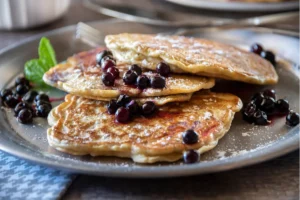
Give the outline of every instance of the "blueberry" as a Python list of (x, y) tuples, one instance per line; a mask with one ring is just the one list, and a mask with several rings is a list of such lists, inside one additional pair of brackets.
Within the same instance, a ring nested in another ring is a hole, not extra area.
[(47, 104), (50, 108), (51, 107), (52, 110), (52, 106), (50, 102), (42, 100), (40, 100), (35, 103), (37, 108), (38, 106)]
[(6, 97), (4, 101), (6, 105), (7, 106), (11, 108), (14, 108), (19, 102), (19, 100), (17, 96), (15, 95), (10, 95), (6, 96)]
[(46, 101), (50, 102), (49, 96), (45, 94), (40, 94), (35, 97), (35, 102), (39, 101), (40, 100)]
[(116, 59), (112, 57), (114, 56), (109, 55), (107, 56), (106, 56), (102, 58), (100, 66), (102, 66), (106, 60), (110, 60), (114, 62), (116, 65)]
[(12, 93), (13, 95), (12, 90), (8, 89), (4, 89), (0, 91), (2, 92), (0, 94), (2, 99), (4, 100), (8, 95), (12, 95)]
[(105, 86), (113, 86), (114, 84), (115, 79), (113, 74), (111, 73), (103, 73), (101, 77), (102, 81)]
[(161, 62), (157, 65), (156, 69), (157, 73), (161, 75), (162, 76), (167, 77), (170, 73), (170, 66), (163, 62)]
[(51, 110), (51, 106), (50, 106), (47, 104), (44, 104), (37, 106), (37, 116), (42, 117), (47, 117), (49, 113)]
[(119, 76), (119, 70), (115, 67), (111, 67), (109, 68), (108, 68), (107, 72), (113, 74), (113, 75), (116, 80)]
[(115, 114), (116, 111), (119, 107), (116, 102), (115, 100), (111, 100), (111, 102), (110, 100), (107, 106), (107, 109), (109, 114)]
[(121, 94), (118, 98), (116, 104), (117, 102), (117, 104), (119, 107), (124, 106), (125, 108), (126, 104), (127, 104), (131, 101), (131, 97), (127, 96), (128, 95)]
[(289, 102), (287, 100), (283, 99), (279, 99), (279, 101), (278, 99), (275, 105), (276, 109), (279, 114), (288, 114), (289, 112)]
[(27, 103), (32, 103), (35, 98), (38, 94), (36, 91), (30, 91), (26, 93), (22, 99), (22, 101), (29, 102)]
[(136, 83), (138, 88), (140, 89), (144, 89), (148, 87), (149, 87), (150, 83), (150, 81), (148, 77), (144, 75), (139, 75), (141, 76), (138, 76)]
[(259, 108), (264, 98), (263, 92), (262, 94), (261, 92), (259, 93), (254, 94), (252, 98), (251, 97), (252, 102), (256, 105), (257, 108)]
[(27, 85), (23, 85), (19, 84), (21, 85), (17, 85), (16, 89), (16, 93), (20, 95), (22, 95), (26, 94), (29, 90), (30, 89)]
[(258, 110), (254, 113), (253, 118), (256, 125), (266, 125), (270, 123), (270, 121), (268, 121), (267, 115), (264, 111)]
[(256, 111), (256, 105), (252, 102), (249, 103), (244, 107), (243, 112), (243, 119), (248, 122), (251, 123), (253, 123), (253, 116)]
[(299, 114), (295, 112), (291, 111), (286, 117), (286, 124), (289, 126), (295, 126), (299, 124)]
[(31, 123), (33, 119), (33, 114), (31, 110), (26, 108), (22, 109), (21, 109), (18, 114), (17, 119), (20, 123), (25, 124)]
[(156, 105), (152, 102), (150, 101), (148, 101), (144, 103), (141, 108), (141, 111), (144, 116), (150, 116), (154, 114), (157, 110), (157, 109)]
[(123, 80), (126, 85), (128, 85), (135, 84), (137, 79), (137, 75), (138, 76), (136, 72), (132, 70), (128, 70), (123, 76)]
[(200, 158), (200, 156), (197, 151), (193, 150), (189, 150), (189, 151), (184, 152), (183, 157), (184, 163), (190, 164), (193, 163), (199, 162)]
[(112, 56), (113, 55), (111, 51), (107, 50), (105, 50), (101, 52), (96, 55), (96, 60), (97, 64), (101, 66), (101, 61), (104, 57), (109, 55)]
[(130, 117), (130, 115), (129, 110), (123, 107), (119, 107), (121, 108), (118, 108), (115, 114), (115, 115), (117, 122), (121, 123), (125, 123), (129, 121)]
[(103, 71), (103, 72), (107, 72), (108, 69), (112, 67), (115, 67), (116, 65), (115, 61), (108, 59), (103, 62), (102, 63), (101, 67)]
[(15, 81), (15, 86), (20, 85), (25, 85), (29, 86), (29, 82), (26, 78), (21, 76), (22, 77), (17, 77)]
[(256, 43), (252, 45), (250, 49), (250, 51), (256, 54), (260, 55), (263, 50), (263, 48), (260, 44)]
[(140, 108), (138, 104), (135, 100), (131, 100), (126, 106), (126, 107), (129, 111), (131, 116), (139, 114), (140, 110)]
[(275, 101), (276, 99), (276, 94), (275, 90), (271, 89), (268, 89), (264, 91), (263, 94), (264, 97), (272, 97)]
[(29, 104), (25, 102), (20, 102), (15, 106), (14, 110), (15, 116), (18, 116), (18, 114), (22, 109), (27, 108), (25, 109), (30, 109), (31, 111), (31, 108)]
[(270, 112), (271, 113), (274, 111), (275, 105), (276, 102), (275, 102), (274, 98), (270, 97), (265, 97), (261, 103), (260, 108), (262, 110), (268, 113)]
[(151, 87), (157, 89), (164, 88), (166, 84), (165, 78), (161, 76), (153, 76), (155, 77), (151, 77), (150, 81)]
[(267, 60), (271, 63), (272, 63), (273, 66), (277, 65), (276, 64), (276, 59), (274, 53), (270, 51), (262, 51), (260, 55), (261, 57)]
[(136, 73), (138, 76), (142, 74), (142, 70), (138, 65), (134, 64), (130, 66), (129, 70), (131, 70), (135, 72), (136, 72)]
[(195, 130), (190, 129), (186, 131), (182, 134), (183, 143), (184, 142), (186, 144), (194, 144), (198, 142), (199, 138), (198, 134), (194, 131)]

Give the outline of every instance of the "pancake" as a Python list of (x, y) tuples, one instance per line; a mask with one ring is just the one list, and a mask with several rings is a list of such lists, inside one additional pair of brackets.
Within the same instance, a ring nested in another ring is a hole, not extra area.
[[(101, 78), (102, 72), (101, 68), (96, 65), (96, 54), (102, 51), (104, 48), (98, 48), (86, 52), (82, 52), (67, 59), (66, 63), (61, 63), (54, 67), (44, 74), (43, 79), (47, 84), (72, 94), (92, 99), (107, 98), (116, 98), (121, 94), (125, 94), (132, 97), (151, 97), (164, 96), (178, 94), (189, 94), (204, 89), (208, 89), (214, 86), (215, 82), (213, 78), (211, 78), (196, 76), (172, 74), (166, 78), (166, 87), (162, 89), (147, 88), (143, 90), (138, 89), (137, 87), (125, 85), (122, 78), (116, 79), (114, 86), (110, 87), (103, 85)], [(128, 70), (129, 66), (128, 64), (116, 64), (120, 72), (120, 77)], [(142, 72), (149, 77), (157, 75), (150, 70)]]
[[(241, 109), (242, 103), (240, 99), (232, 94), (212, 93), (204, 91), (193, 95), (189, 102), (175, 103), (167, 104), (161, 107), (156, 115), (150, 118), (138, 117), (126, 124), (122, 124), (115, 122), (115, 116), (108, 114), (105, 107), (106, 103), (102, 101), (92, 100), (72, 95), (67, 95), (64, 102), (52, 110), (48, 117), (48, 121), (51, 128), (48, 129), (47, 134), (48, 141), (51, 146), (60, 151), (75, 155), (112, 156), (132, 158), (134, 162), (141, 163), (151, 163), (163, 161), (172, 162), (181, 159), (183, 151), (191, 149), (197, 150), (200, 154), (213, 148), (217, 145), (218, 141), (229, 129), (235, 113)], [(182, 133), (188, 129), (193, 129), (199, 134), (199, 140), (196, 144), (190, 145), (183, 144), (182, 139)]]
[(278, 80), (278, 76), (274, 68), (270, 62), (253, 53), (242, 50), (233, 46), (199, 38), (189, 38), (181, 36), (168, 36), (124, 33), (122, 34), (106, 36), (105, 41), (106, 45), (113, 53), (116, 58), (121, 61), (130, 64), (138, 64), (145, 68), (154, 70), (159, 62), (165, 62), (169, 64), (173, 73), (188, 73), (212, 77), (263, 85), (268, 84), (275, 84)]
[[(138, 104), (142, 104), (148, 101), (151, 101), (155, 103), (155, 105), (161, 106), (162, 105), (172, 102), (178, 102), (189, 101), (192, 96), (192, 93), (188, 94), (180, 94), (164, 96), (156, 97), (141, 97), (133, 98)], [(96, 100), (107, 101), (113, 100), (115, 98), (96, 98)], [(92, 99), (94, 98), (86, 97), (84, 98)]]

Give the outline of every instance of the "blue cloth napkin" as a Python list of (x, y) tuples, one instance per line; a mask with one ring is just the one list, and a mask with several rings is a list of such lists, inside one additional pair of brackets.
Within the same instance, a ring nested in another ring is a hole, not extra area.
[(75, 177), (75, 175), (34, 164), (7, 154), (1, 151), (0, 152), (0, 200), (7, 200), (11, 199), (16, 200), (20, 199), (24, 200), (26, 199), (35, 200), (48, 200), (59, 199), (64, 193), (72, 182)]

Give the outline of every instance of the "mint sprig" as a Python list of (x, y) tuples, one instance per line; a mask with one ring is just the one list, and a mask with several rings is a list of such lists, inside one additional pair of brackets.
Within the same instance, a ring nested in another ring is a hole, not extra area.
[(50, 42), (46, 37), (42, 37), (39, 43), (38, 51), (39, 57), (38, 59), (33, 59), (26, 62), (24, 70), (25, 76), (28, 80), (38, 85), (44, 85), (43, 77), (44, 73), (48, 71), (49, 69), (57, 64), (55, 52)]

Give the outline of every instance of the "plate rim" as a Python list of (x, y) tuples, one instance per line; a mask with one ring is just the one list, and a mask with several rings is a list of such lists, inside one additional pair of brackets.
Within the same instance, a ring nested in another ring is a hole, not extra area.
[[(52, 157), (44, 156), (41, 152), (35, 151), (25, 147), (27, 151), (19, 151), (11, 148), (7, 145), (0, 142), (0, 150), (25, 160), (50, 167), (70, 172), (112, 177), (143, 178), (175, 177), (224, 171), (235, 169), (263, 162), (283, 155), (293, 151), (299, 148), (299, 129), (299, 125), (290, 130), (290, 133), (295, 135), (289, 136), (285, 136), (268, 146), (263, 147), (263, 151), (256, 150), (249, 153), (227, 158), (207, 162), (203, 162), (191, 165), (180, 165), (154, 166), (134, 167), (134, 169), (129, 171), (123, 166), (109, 166), (110, 170), (109, 171), (105, 170), (101, 171), (97, 166), (92, 169), (88, 165), (80, 166), (74, 166), (61, 163), (56, 163), (52, 161), (56, 160)], [(76, 25), (67, 26), (35, 35), (14, 44), (8, 46), (0, 50), (0, 57), (9, 51), (13, 50), (19, 46), (37, 40), (42, 36), (49, 36), (75, 29)], [(134, 23), (116, 19), (110, 19), (106, 20), (89, 22), (90, 25), (102, 23)], [(36, 155), (37, 153), (41, 155)]]
[(198, 0), (184, 0), (186, 1), (178, 0), (167, 0), (165, 1), (179, 5), (203, 9), (216, 10), (236, 11), (251, 12), (259, 12), (263, 11), (268, 12), (279, 11), (296, 10), (296, 8), (299, 8), (299, 2), (297, 1), (286, 2), (268, 3), (252, 3), (230, 2), (218, 2)]

